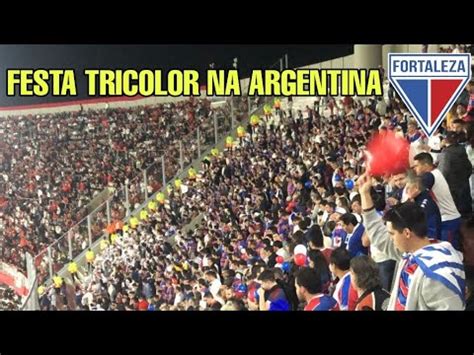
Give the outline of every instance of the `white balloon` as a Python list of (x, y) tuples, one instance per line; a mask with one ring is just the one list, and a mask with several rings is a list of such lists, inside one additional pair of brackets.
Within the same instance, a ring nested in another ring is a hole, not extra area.
[(300, 244), (298, 245), (294, 248), (294, 255), (301, 254), (307, 255), (307, 249), (304, 245)]

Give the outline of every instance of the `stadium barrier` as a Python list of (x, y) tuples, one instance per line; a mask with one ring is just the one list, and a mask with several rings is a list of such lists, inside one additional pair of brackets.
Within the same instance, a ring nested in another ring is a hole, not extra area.
[(28, 280), (26, 276), (22, 273), (15, 267), (9, 264), (0, 261), (0, 284), (6, 285), (13, 289), (17, 295), (24, 297), (28, 295), (29, 288), (28, 285)]

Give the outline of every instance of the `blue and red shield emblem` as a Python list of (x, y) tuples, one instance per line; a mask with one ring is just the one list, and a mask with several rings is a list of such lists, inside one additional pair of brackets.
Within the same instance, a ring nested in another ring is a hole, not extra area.
[(416, 119), (427, 136), (431, 136), (436, 130), (471, 78), (471, 54), (396, 54), (390, 53), (389, 58), (389, 67), (388, 74), (390, 82)]

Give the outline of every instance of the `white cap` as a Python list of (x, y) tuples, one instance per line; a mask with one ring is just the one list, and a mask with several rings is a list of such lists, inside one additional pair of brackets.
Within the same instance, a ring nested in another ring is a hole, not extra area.
[(278, 251), (277, 249), (276, 255), (279, 256), (284, 257), (285, 251), (284, 253), (284, 249), (279, 249)]
[(340, 214), (344, 214), (348, 212), (343, 208), (341, 207), (336, 207), (335, 212)]
[(350, 193), (349, 197), (351, 201), (352, 201), (352, 199), (360, 193), (354, 191)]

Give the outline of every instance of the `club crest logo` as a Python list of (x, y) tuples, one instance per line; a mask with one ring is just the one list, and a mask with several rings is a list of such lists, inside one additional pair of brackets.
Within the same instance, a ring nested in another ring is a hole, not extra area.
[(471, 78), (471, 54), (394, 54), (390, 53), (389, 60), (388, 78), (390, 82), (398, 93), (428, 137), (434, 133)]

